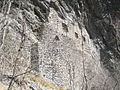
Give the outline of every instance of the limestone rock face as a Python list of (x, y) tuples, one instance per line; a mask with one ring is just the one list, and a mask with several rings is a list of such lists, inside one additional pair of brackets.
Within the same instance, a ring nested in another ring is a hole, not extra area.
[(119, 81), (120, 67), (120, 55), (119, 51), (120, 47), (119, 37), (120, 1), (118, 0), (57, 0), (4, 0), (0, 2), (0, 56), (0, 90), (120, 90), (120, 79)]

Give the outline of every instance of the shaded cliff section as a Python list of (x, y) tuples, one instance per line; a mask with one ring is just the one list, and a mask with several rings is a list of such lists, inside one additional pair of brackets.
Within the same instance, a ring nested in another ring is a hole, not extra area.
[(118, 0), (89, 0), (85, 0), (84, 4), (86, 9), (86, 15), (84, 20), (84, 24), (90, 36), (90, 37), (94, 42), (94, 43), (99, 45), (100, 49), (101, 61), (103, 66), (110, 71), (110, 72), (114, 78), (119, 77), (119, 62), (120, 57), (119, 46), (120, 42), (119, 41), (120, 36), (119, 31), (120, 24), (119, 23), (120, 19), (119, 14), (120, 16), (120, 5), (119, 7), (120, 1)]

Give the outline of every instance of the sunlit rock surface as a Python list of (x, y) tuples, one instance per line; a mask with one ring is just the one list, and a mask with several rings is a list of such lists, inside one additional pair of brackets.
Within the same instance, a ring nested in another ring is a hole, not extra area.
[(119, 79), (120, 69), (119, 61), (120, 57), (119, 51), (120, 47), (119, 36), (119, 27), (120, 4), (119, 0), (114, 1), (112, 0), (13, 0), (0, 1), (0, 55), (0, 90), (119, 90), (120, 83)]

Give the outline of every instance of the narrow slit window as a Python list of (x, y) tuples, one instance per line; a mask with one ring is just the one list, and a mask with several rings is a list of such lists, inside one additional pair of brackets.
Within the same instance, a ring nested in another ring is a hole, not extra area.
[(78, 33), (75, 32), (75, 37), (78, 38)]
[(66, 32), (67, 34), (68, 30), (68, 26), (64, 23), (62, 23), (62, 25), (64, 32)]

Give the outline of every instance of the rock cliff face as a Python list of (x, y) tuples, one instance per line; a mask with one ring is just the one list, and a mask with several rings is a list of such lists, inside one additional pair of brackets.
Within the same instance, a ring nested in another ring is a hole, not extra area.
[(0, 56), (0, 90), (120, 90), (120, 82), (119, 78), (120, 74), (120, 39), (119, 35), (120, 21), (120, 0), (4, 0), (0, 2)]

